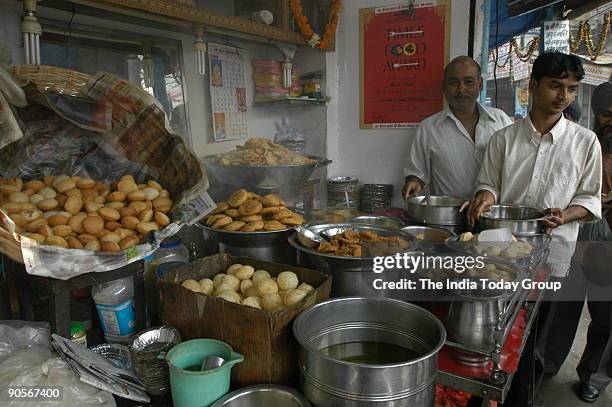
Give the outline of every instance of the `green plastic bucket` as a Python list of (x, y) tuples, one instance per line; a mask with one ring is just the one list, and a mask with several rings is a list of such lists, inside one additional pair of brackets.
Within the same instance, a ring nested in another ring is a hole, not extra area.
[[(173, 347), (165, 356), (169, 366), (171, 390), (174, 407), (207, 407), (229, 391), (231, 368), (236, 364), (241, 362), (245, 359), (241, 354), (234, 352), (232, 348), (224, 342), (212, 339), (194, 339), (179, 344)], [(223, 365), (217, 368), (205, 371), (199, 371), (203, 361), (208, 356), (217, 356), (226, 360)]]

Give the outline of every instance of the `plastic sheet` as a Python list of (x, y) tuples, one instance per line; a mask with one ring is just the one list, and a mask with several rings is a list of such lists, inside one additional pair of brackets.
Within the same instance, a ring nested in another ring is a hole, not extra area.
[[(93, 406), (112, 407), (117, 406), (111, 393), (101, 390), (80, 381), (68, 364), (59, 358), (50, 358), (39, 364), (28, 369), (24, 367), (20, 370), (20, 374), (13, 380), (8, 385), (12, 387), (33, 387), (38, 388), (49, 387), (62, 389), (62, 400), (51, 403), (55, 407), (71, 407), (75, 406), (84, 407)], [(5, 406), (10, 407), (37, 407), (41, 405), (41, 401), (34, 401), (12, 400)]]
[[(72, 71), (63, 71), (53, 67), (37, 67), (15, 67), (15, 75), (30, 104), (17, 110), (25, 128), (23, 138), (8, 145), (0, 150), (0, 176), (7, 178), (20, 177), (25, 180), (40, 179), (44, 176), (65, 174), (85, 177), (110, 184), (130, 173), (139, 184), (154, 179), (167, 189), (174, 203), (170, 216), (172, 223), (140, 244), (120, 253), (95, 252), (42, 245), (31, 239), (17, 235), (14, 223), (6, 216), (0, 216), (0, 226), (10, 233), (21, 246), (21, 253), (28, 273), (65, 280), (80, 274), (116, 269), (143, 258), (158, 248), (162, 240), (177, 233), (183, 224), (194, 224), (216, 206), (207, 193), (208, 183), (205, 169), (179, 136), (172, 134), (162, 109), (148, 93), (132, 84), (107, 73), (100, 73), (86, 80), (72, 80)], [(46, 78), (53, 75), (66, 77), (49, 84)], [(0, 130), (0, 146), (7, 135)], [(47, 69), (51, 74), (36, 76)], [(41, 69), (33, 74), (30, 69)]]

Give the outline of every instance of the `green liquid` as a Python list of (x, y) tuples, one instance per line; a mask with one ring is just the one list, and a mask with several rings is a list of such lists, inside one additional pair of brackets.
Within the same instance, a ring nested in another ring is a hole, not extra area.
[(361, 342), (351, 342), (334, 345), (325, 348), (320, 351), (322, 354), (341, 361), (360, 364), (391, 364), (409, 361), (418, 358), (421, 354), (405, 347), (393, 344), (371, 341), (363, 341)]

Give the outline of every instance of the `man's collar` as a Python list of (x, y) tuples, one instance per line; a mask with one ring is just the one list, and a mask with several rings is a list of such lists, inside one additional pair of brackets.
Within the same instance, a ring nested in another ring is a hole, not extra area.
[[(458, 120), (451, 110), (449, 105), (446, 105), (444, 109), (442, 110), (442, 114), (438, 117), (437, 124), (440, 125), (445, 119), (450, 118), (454, 120)], [(480, 104), (481, 103), (476, 102), (476, 107), (478, 110), (480, 118), (488, 119), (489, 120), (493, 120), (493, 118), (489, 111)]]
[[(552, 129), (548, 132), (551, 134), (553, 144), (562, 137), (565, 132), (567, 125), (567, 118), (566, 120), (562, 114), (560, 119), (556, 122)], [(535, 128), (528, 113), (525, 118), (523, 123), (526, 136), (528, 137), (530, 142), (539, 132)], [(540, 137), (544, 137), (544, 134), (541, 134)]]

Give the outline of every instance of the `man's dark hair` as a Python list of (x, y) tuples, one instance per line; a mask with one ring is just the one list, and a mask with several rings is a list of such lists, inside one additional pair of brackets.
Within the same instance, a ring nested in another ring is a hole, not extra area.
[(585, 75), (581, 60), (576, 56), (558, 52), (547, 52), (538, 56), (534, 63), (532, 68), (531, 79), (539, 81), (543, 76), (562, 79), (568, 77), (570, 73), (573, 73), (580, 82), (583, 79)]
[(571, 117), (571, 119), (577, 123), (580, 119), (582, 113), (581, 109), (579, 105), (576, 101), (573, 101), (570, 105), (565, 108), (564, 113), (567, 116)]

